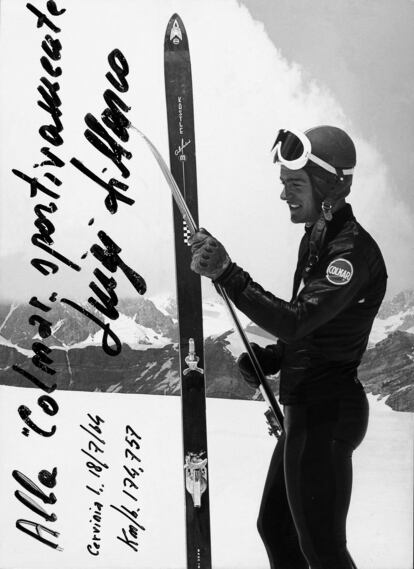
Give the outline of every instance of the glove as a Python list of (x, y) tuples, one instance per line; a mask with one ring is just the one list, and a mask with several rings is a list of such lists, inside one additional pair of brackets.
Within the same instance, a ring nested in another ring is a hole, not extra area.
[(230, 258), (222, 244), (204, 229), (201, 228), (198, 232), (194, 234), (190, 240), (192, 256), (191, 269), (196, 273), (214, 280), (221, 276), (230, 264), (231, 262)]
[[(255, 343), (250, 343), (251, 346), (265, 375), (273, 374), (278, 372), (280, 368), (280, 351), (278, 345), (273, 345), (263, 348)], [(239, 357), (237, 361), (240, 373), (248, 385), (255, 389), (259, 387), (260, 383), (255, 373), (248, 354), (244, 351)]]

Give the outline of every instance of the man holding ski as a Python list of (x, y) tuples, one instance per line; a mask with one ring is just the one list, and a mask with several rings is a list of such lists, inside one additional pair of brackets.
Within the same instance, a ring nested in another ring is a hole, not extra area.
[[(305, 132), (280, 130), (274, 145), (274, 162), (280, 165), (280, 177), (283, 187), (281, 198), (289, 207), (292, 223), (305, 223), (305, 233), (300, 244), (291, 302), (287, 302), (266, 291), (231, 260), (223, 245), (203, 229), (192, 237), (192, 269), (222, 286), (234, 304), (255, 323), (278, 338), (277, 343), (264, 348), (252, 345), (265, 374), (276, 374), (280, 369), (280, 400), (284, 407), (285, 429), (276, 446), (267, 475), (258, 522), (258, 529), (266, 548), (272, 569), (351, 569), (356, 567), (346, 547), (346, 521), (352, 486), (352, 453), (365, 436), (368, 418), (368, 401), (357, 376), (357, 369), (367, 345), (370, 331), (386, 290), (387, 272), (378, 245), (356, 220), (345, 198), (350, 192), (356, 160), (355, 146), (349, 136), (337, 127), (319, 126)], [(246, 353), (239, 358), (240, 371), (247, 382), (256, 388), (257, 381)]]

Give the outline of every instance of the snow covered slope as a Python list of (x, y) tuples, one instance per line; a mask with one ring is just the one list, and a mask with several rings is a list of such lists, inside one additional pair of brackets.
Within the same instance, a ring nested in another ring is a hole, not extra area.
[[(178, 397), (102, 393), (54, 392), (60, 407), (56, 420), (58, 433), (48, 441), (20, 437), (21, 423), (15, 410), (22, 401), (31, 401), (38, 397), (37, 390), (0, 387), (0, 450), (2, 457), (0, 476), (0, 499), (5, 513), (0, 519), (0, 566), (30, 569), (67, 569), (96, 567), (96, 560), (85, 550), (93, 535), (89, 509), (97, 499), (103, 504), (101, 527), (102, 544), (98, 565), (107, 569), (162, 569), (185, 569), (184, 507), (180, 404)], [(256, 520), (261, 493), (274, 442), (267, 432), (263, 416), (264, 404), (260, 402), (207, 399), (207, 412), (209, 439), (209, 477), (211, 508), (213, 565), (215, 569), (268, 569), (265, 551), (256, 530)], [(354, 491), (349, 518), (348, 531), (350, 549), (359, 569), (412, 569), (413, 430), (414, 416), (408, 413), (397, 413), (371, 396), (371, 419), (366, 439), (355, 453)], [(13, 496), (18, 484), (9, 474), (16, 468), (34, 480), (40, 468), (58, 467), (57, 485), (53, 490), (58, 499), (53, 507), (46, 505), (46, 509), (57, 513), (58, 519), (52, 526), (60, 532), (59, 543), (65, 550), (57, 552), (18, 532), (14, 521), (20, 517), (39, 518)], [(141, 437), (138, 453), (142, 469), (137, 490), (128, 489), (138, 497), (136, 503), (123, 494), (125, 430), (127, 424)], [(105, 452), (98, 457), (109, 466), (98, 480), (88, 472), (88, 457), (82, 453), (91, 437), (80, 425), (88, 426), (88, 413), (103, 418), (101, 439), (105, 440)], [(140, 508), (138, 520), (145, 530), (138, 530), (139, 548), (137, 554), (115, 538), (129, 522), (110, 505)], [(98, 499), (86, 486), (95, 487), (101, 483), (105, 486)]]

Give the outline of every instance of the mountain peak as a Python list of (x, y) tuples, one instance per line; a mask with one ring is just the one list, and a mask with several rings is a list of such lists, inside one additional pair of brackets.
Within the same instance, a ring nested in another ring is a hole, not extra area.
[(398, 293), (390, 300), (383, 302), (378, 314), (378, 319), (386, 319), (392, 316), (397, 315), (401, 313), (407, 313), (409, 312), (414, 314), (414, 290), (407, 289)]

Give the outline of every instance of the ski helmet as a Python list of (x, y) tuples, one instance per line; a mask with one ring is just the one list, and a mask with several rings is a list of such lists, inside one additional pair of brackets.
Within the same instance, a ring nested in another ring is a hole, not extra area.
[(329, 164), (337, 171), (335, 176), (313, 161), (309, 160), (304, 167), (311, 179), (317, 201), (329, 203), (332, 206), (336, 201), (345, 197), (350, 193), (350, 189), (352, 182), (352, 174), (346, 175), (342, 173), (353, 169), (356, 163), (356, 152), (354, 144), (352, 140), (346, 132), (339, 128), (334, 126), (322, 125), (306, 130), (305, 134), (310, 141), (313, 154), (320, 159)]

